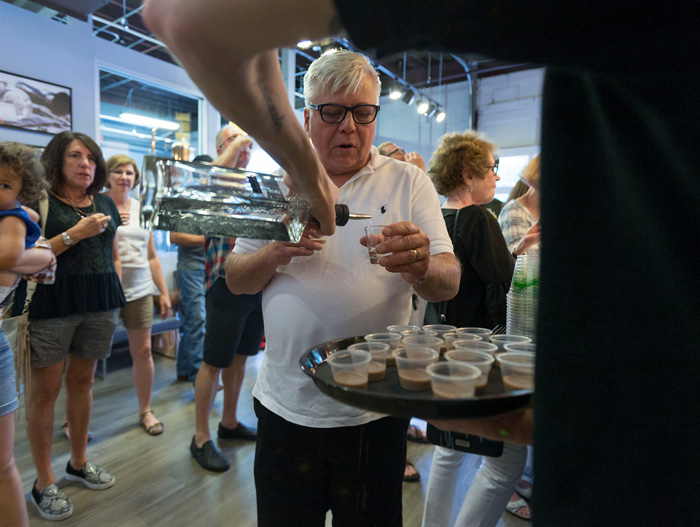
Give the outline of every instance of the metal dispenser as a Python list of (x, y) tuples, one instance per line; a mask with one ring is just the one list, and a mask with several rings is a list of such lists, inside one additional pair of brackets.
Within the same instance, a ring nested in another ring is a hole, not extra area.
[(151, 156), (145, 156), (140, 185), (141, 226), (147, 229), (172, 231), (214, 237), (241, 237), (296, 242), (301, 238), (308, 216), (308, 204), (299, 197), (285, 199), (285, 188), (281, 177), (201, 163), (179, 161), (173, 159)]

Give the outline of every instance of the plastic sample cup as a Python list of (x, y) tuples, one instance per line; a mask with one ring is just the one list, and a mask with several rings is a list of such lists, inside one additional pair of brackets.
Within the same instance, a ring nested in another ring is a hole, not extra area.
[(520, 335), (500, 334), (498, 335), (492, 335), (490, 338), (490, 342), (498, 346), (497, 354), (506, 351), (503, 347), (507, 344), (524, 342), (527, 343), (532, 342), (532, 338)]
[(427, 325), (423, 325), (421, 328), (425, 330), (436, 331), (438, 336), (442, 338), (445, 333), (452, 332), (456, 330), (456, 326), (443, 324), (431, 324)]
[(498, 348), (495, 344), (493, 344), (479, 340), (465, 339), (459, 339), (453, 342), (454, 350), (458, 350), (462, 349), (489, 353), (490, 355), (494, 355)]
[(413, 329), (409, 330), (405, 330), (401, 332), (402, 336), (403, 337), (424, 336), (437, 337), (438, 333), (437, 331), (422, 329)]
[(388, 343), (384, 342), (370, 340), (362, 343), (351, 344), (348, 348), (348, 350), (360, 350), (369, 352), (371, 355), (371, 361), (368, 368), (368, 382), (374, 382), (384, 379), (386, 375), (386, 360), (390, 347)]
[(441, 348), (444, 342), (442, 338), (435, 336), (406, 336), (406, 333), (402, 339), (405, 348), (424, 347), (433, 349), (440, 354)]
[(351, 388), (360, 389), (366, 389), (368, 385), (368, 377), (369, 367), (372, 357), (368, 351), (358, 350), (340, 350), (330, 355), (327, 359), (332, 371), (334, 383)]
[(369, 334), (364, 337), (366, 341), (373, 341), (382, 342), (388, 344), (389, 348), (387, 351), (386, 366), (395, 366), (395, 361), (392, 354), (394, 350), (398, 349), (401, 343), (401, 337), (400, 333), (390, 332), (386, 332), (384, 333), (377, 333)]
[(495, 359), (490, 353), (480, 351), (464, 349), (455, 349), (444, 354), (448, 362), (463, 362), (479, 368), (481, 374), (476, 383), (476, 394), (479, 395), (485, 393), (490, 372)]
[(477, 335), (483, 340), (487, 342), (492, 334), (492, 329), (475, 327), (462, 327), (456, 329), (458, 334), (472, 334)]
[(419, 327), (421, 326), (404, 324), (405, 325), (393, 325), (387, 326), (386, 331), (400, 334), (404, 331), (413, 330), (419, 330), (423, 328)]
[(535, 382), (535, 354), (526, 352), (506, 352), (499, 355), (503, 383), (507, 391), (526, 390), (534, 390)]
[(393, 352), (397, 367), (400, 385), (405, 389), (415, 391), (421, 391), (430, 389), (431, 384), (429, 375), (426, 370), (427, 366), (438, 361), (439, 353), (432, 349), (426, 348), (415, 347), (413, 348), (401, 348)]
[(459, 334), (455, 331), (446, 333), (441, 336), (445, 341), (445, 351), (449, 351), (454, 349), (454, 342), (457, 340), (472, 340), (481, 341), (481, 339), (478, 335), (470, 334)]
[(391, 255), (393, 253), (386, 253), (378, 254), (376, 251), (376, 246), (386, 240), (393, 238), (392, 236), (386, 236), (382, 234), (382, 230), (388, 225), (371, 225), (366, 227), (365, 226), (365, 231), (367, 239), (367, 246), (371, 265), (372, 264), (377, 264), (379, 259), (382, 257)]
[(454, 362), (438, 362), (430, 365), (425, 369), (431, 380), (431, 386), (433, 393), (436, 397), (448, 399), (454, 399), (469, 398), (475, 395), (476, 382), (481, 374), (481, 369), (466, 363)]

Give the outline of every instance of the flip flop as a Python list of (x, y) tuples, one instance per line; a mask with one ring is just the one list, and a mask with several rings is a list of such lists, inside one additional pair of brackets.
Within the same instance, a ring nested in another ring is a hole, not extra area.
[[(410, 461), (406, 460), (405, 469), (403, 479), (404, 482), (416, 482), (420, 480), (420, 475), (415, 467)], [(406, 473), (409, 467), (414, 470), (414, 474), (408, 475)]]
[[(532, 511), (530, 508), (528, 503), (523, 499), (519, 497), (516, 501), (510, 500), (505, 509), (506, 511), (523, 520), (532, 521)], [(529, 512), (529, 515), (526, 515), (520, 510), (524, 508)]]
[(152, 415), (154, 414), (152, 410), (147, 411), (142, 413), (139, 417), (139, 423), (146, 431), (149, 435), (154, 436), (161, 435), (164, 431), (164, 424), (157, 420), (156, 423), (149, 427), (146, 428), (145, 419), (148, 415)]
[(406, 434), (407, 440), (419, 443), (428, 443), (426, 432), (420, 428), (415, 425), (411, 424), (408, 428)]

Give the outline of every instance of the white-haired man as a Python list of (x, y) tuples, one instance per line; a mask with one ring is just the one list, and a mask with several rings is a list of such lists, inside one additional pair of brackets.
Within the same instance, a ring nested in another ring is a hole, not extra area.
[(407, 420), (377, 414), (341, 404), (327, 397), (300, 371), (297, 362), (301, 352), (317, 344), (351, 334), (361, 335), (384, 330), (388, 324), (407, 323), (412, 307), (408, 293), (411, 283), (417, 293), (429, 300), (454, 297), (459, 280), (459, 267), (441, 216), (438, 197), (427, 175), (414, 167), (381, 156), (373, 145), (380, 87), (377, 74), (367, 58), (354, 52), (328, 52), (312, 63), (304, 79), (306, 105), (303, 124), (331, 181), (339, 188), (340, 199), (353, 210), (371, 214), (375, 223), (386, 223), (385, 233), (397, 236), (379, 247), (378, 253), (394, 253), (380, 259), (380, 265), (371, 265), (363, 241), (363, 223), (355, 222), (341, 228), (323, 245), (306, 236), (297, 244), (239, 239), (227, 265), (227, 284), (235, 293), (263, 292), (263, 310), (266, 323), (266, 351), (254, 391), (258, 428), (255, 468), (259, 526), (296, 525), (323, 526), (327, 509), (331, 509), (335, 525), (401, 526), (401, 487), (405, 461)]

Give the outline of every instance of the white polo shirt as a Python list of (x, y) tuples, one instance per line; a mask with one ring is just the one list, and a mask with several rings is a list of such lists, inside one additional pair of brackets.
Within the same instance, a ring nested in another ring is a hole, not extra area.
[[(304, 426), (322, 428), (360, 425), (384, 416), (337, 402), (320, 392), (310, 378), (301, 371), (298, 360), (307, 350), (326, 341), (384, 331), (389, 324), (407, 324), (412, 309), (410, 285), (397, 273), (390, 273), (381, 266), (370, 264), (367, 249), (359, 243), (368, 221), (351, 220), (329, 237), (323, 249), (308, 257), (296, 257), (287, 265), (278, 267), (274, 276), (263, 290), (262, 302), (265, 326), (266, 348), (253, 393), (265, 407), (289, 421)], [(370, 162), (339, 189), (339, 203), (347, 203), (351, 212), (371, 214), (373, 224), (390, 224), (401, 221), (410, 221), (420, 227), (431, 239), (431, 255), (454, 251), (441, 212), (439, 199), (431, 180), (423, 171), (411, 165), (381, 155), (372, 146)], [(238, 254), (251, 253), (270, 242), (238, 238), (234, 251)]]

